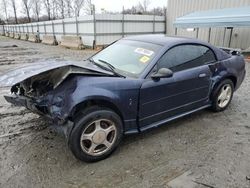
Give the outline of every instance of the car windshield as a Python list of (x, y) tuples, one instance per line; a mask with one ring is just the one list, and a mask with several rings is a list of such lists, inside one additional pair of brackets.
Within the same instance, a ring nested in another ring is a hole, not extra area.
[(112, 66), (115, 70), (116, 71), (123, 75), (133, 76), (134, 77), (138, 77), (139, 75), (146, 67), (152, 60), (156, 54), (156, 53), (161, 47), (162, 46), (150, 43), (128, 40), (120, 40), (101, 51), (92, 57), (92, 60), (97, 63), (105, 66), (105, 62), (107, 64), (113, 65)]

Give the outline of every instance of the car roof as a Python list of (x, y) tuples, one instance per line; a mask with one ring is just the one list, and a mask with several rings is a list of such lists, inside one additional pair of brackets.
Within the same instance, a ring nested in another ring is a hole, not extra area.
[(202, 42), (196, 39), (193, 39), (184, 37), (174, 36), (169, 36), (161, 34), (151, 34), (149, 35), (141, 35), (126, 37), (123, 39), (128, 40), (133, 40), (138, 41), (151, 43), (161, 45), (163, 46), (167, 45), (171, 43), (176, 43), (180, 42), (181, 43), (186, 42), (190, 42), (190, 40), (198, 42)]
[(159, 45), (164, 46), (169, 49), (170, 48), (177, 45), (184, 44), (198, 44), (206, 46), (213, 50), (213, 51), (217, 57), (217, 60), (222, 60), (230, 58), (231, 56), (222, 50), (206, 42), (199, 40), (200, 39), (191, 38), (176, 36), (169, 36), (161, 34), (151, 34), (149, 35), (140, 35), (128, 37), (123, 38), (122, 40), (130, 40), (144, 42), (155, 44)]

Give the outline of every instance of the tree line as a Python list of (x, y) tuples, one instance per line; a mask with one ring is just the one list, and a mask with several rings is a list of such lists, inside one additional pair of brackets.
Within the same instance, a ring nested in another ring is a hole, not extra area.
[[(35, 21), (42, 21), (58, 19), (69, 17), (78, 17), (80, 14), (80, 10), (87, 14), (91, 14), (92, 6), (91, 0), (21, 0), (21, 6), (17, 7), (17, 0), (1, 0), (1, 8), (4, 18), (3, 22), (10, 24), (15, 23), (15, 24), (22, 23), (27, 23)], [(22, 15), (18, 15), (18, 11), (22, 13)]]
[[(43, 21), (75, 17), (79, 17), (82, 14), (90, 15), (94, 13), (94, 6), (91, 0), (21, 0), (21, 6), (17, 4), (17, 0), (0, 0), (1, 4), (0, 5), (1, 10), (3, 19), (0, 18), (0, 24), (17, 24)], [(165, 15), (166, 11), (166, 7), (160, 7), (150, 10), (148, 8), (150, 4), (150, 0), (141, 0), (135, 5), (127, 9), (123, 9), (123, 14), (146, 14)], [(122, 13), (120, 12), (113, 12), (102, 9), (102, 13), (111, 13), (109, 14)], [(22, 13), (22, 15), (18, 15), (18, 11)]]

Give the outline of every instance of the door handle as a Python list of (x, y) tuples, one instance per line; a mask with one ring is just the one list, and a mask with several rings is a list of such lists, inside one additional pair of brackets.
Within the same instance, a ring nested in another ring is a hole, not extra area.
[(199, 73), (199, 78), (203, 78), (207, 76), (207, 74), (205, 73), (201, 73), (200, 75)]

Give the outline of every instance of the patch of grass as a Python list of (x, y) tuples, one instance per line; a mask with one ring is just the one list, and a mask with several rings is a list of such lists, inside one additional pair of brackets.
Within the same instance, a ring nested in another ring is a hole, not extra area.
[(3, 36), (0, 35), (0, 41), (5, 41), (9, 40), (9, 37)]
[(0, 40), (2, 40), (6, 38), (5, 36), (1, 36), (0, 34)]

